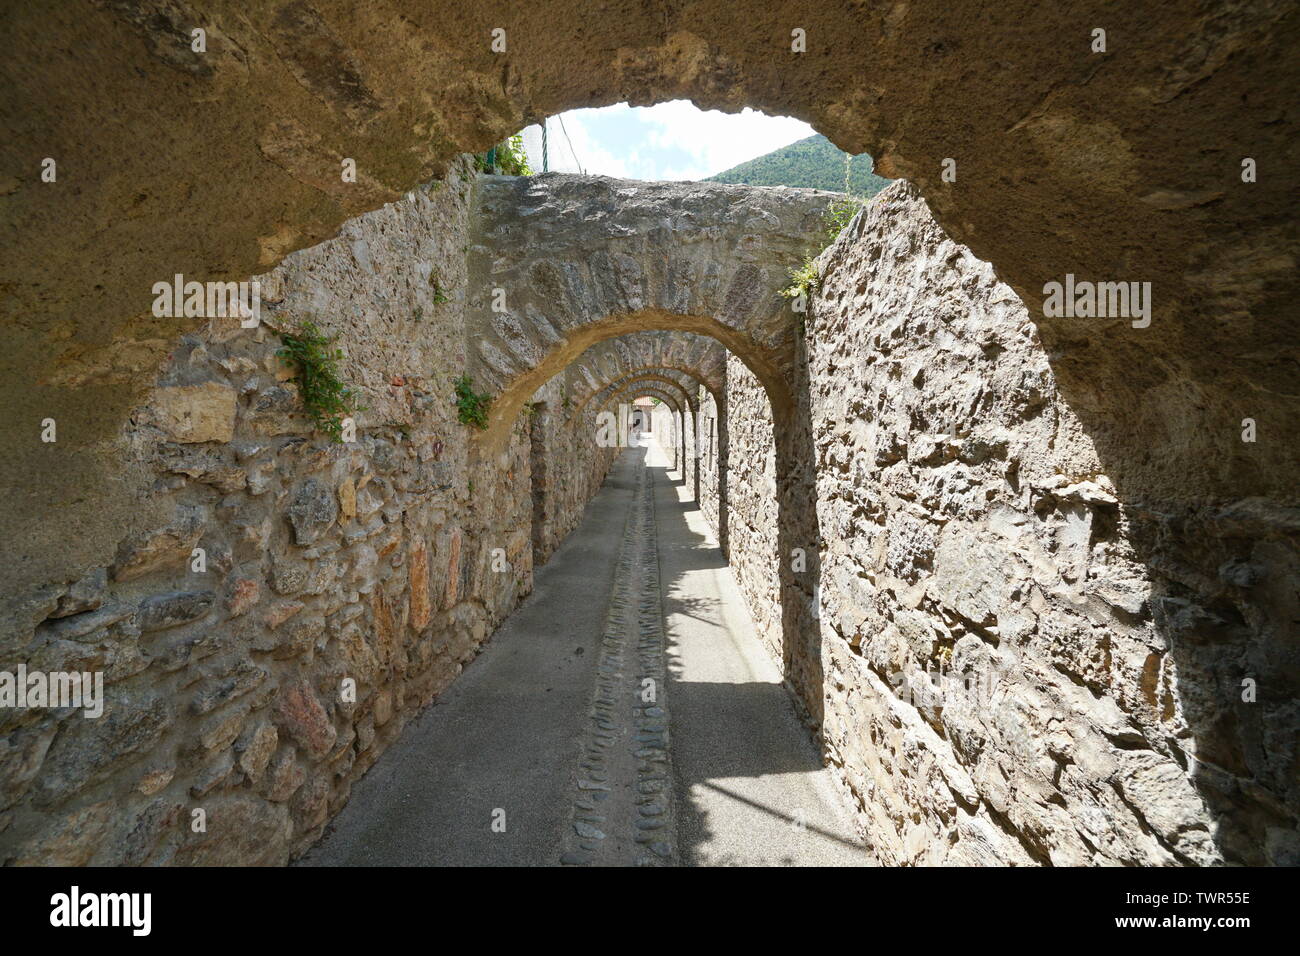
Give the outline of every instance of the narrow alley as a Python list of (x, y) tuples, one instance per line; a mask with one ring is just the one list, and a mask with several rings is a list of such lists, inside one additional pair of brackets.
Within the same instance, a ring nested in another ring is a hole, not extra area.
[(421, 715), (354, 789), (350, 801), (300, 865), (791, 865), (865, 865), (873, 861), (853, 829), (852, 817), (759, 640), (728, 566), (669, 456), (648, 437), (622, 454), (580, 525), (536, 576), (535, 590), (438, 701)]

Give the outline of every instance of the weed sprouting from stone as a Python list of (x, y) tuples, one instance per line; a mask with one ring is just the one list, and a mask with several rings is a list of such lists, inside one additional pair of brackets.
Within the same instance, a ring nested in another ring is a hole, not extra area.
[(314, 323), (308, 321), (302, 323), (297, 331), (281, 333), (282, 347), (276, 353), (281, 359), (294, 368), (300, 397), (307, 412), (316, 427), (327, 434), (334, 442), (341, 442), (344, 416), (362, 410), (356, 403), (357, 392), (342, 381), (338, 373), (338, 363), (344, 356), (342, 350), (332, 347), (338, 336), (325, 336)]
[(487, 416), (490, 405), (490, 395), (474, 393), (472, 379), (467, 375), (461, 375), (454, 383), (458, 420), (462, 424), (486, 431), (488, 424)]
[(789, 299), (807, 298), (816, 288), (820, 279), (814, 257), (809, 255), (798, 267), (791, 269), (789, 275), (792, 284), (781, 290), (781, 295)]
[(834, 241), (864, 205), (862, 201), (852, 197), (832, 200), (822, 217), (827, 227), (827, 245)]
[(823, 214), (823, 221), (826, 225), (825, 241), (817, 251), (806, 257), (800, 265), (790, 270), (789, 277), (792, 283), (781, 290), (780, 295), (793, 300), (802, 299), (806, 300), (816, 290), (820, 278), (815, 261), (818, 255), (837, 239), (840, 234), (864, 205), (862, 201), (852, 197), (832, 200)]

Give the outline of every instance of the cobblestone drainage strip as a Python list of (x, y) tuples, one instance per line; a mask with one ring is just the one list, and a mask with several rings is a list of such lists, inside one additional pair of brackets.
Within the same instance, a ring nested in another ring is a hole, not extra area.
[(669, 741), (669, 716), (665, 691), (666, 677), (665, 640), (652, 483), (641, 469), (619, 550), (609, 609), (604, 628), (586, 729), (582, 737), (571, 824), (560, 863), (567, 865), (670, 865), (676, 862)]

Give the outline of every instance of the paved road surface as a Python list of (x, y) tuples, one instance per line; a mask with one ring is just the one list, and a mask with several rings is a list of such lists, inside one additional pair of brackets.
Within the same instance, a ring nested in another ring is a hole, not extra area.
[(873, 860), (854, 835), (851, 818), (780, 683), (778, 669), (760, 645), (737, 587), (702, 517), (662, 451), (652, 442), (624, 451), (578, 528), (536, 575), (534, 591), (437, 702), (416, 719), (353, 790), (351, 800), (300, 865), (870, 865)]

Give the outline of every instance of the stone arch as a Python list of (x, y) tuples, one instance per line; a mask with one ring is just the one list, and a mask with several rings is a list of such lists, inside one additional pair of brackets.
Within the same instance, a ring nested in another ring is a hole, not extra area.
[[(743, 360), (769, 391), (775, 415), (786, 413), (794, 403), (787, 386), (794, 367), (795, 315), (779, 291), (788, 284), (788, 272), (815, 248), (830, 194), (814, 190), (755, 190), (704, 183), (626, 183), (606, 178), (556, 176), (488, 178), (481, 187), (477, 240), (469, 255), (470, 290), (467, 309), (473, 344), (474, 374), (498, 393), (488, 434), (498, 437), (530, 394), (596, 343), (633, 332), (677, 333), (648, 339), (662, 355), (674, 340), (703, 352), (702, 336), (714, 339)], [(595, 222), (586, 212), (594, 207), (604, 212)]]
[[(487, 429), (478, 440), (485, 455), (500, 455), (521, 406), (547, 382), (567, 369), (594, 388), (599, 382), (601, 357), (608, 361), (606, 374), (674, 362), (713, 387), (719, 410), (719, 547), (727, 554), (726, 496), (725, 347), (752, 372), (766, 393), (773, 420), (778, 514), (777, 564), (780, 582), (782, 668), (811, 722), (819, 724), (822, 710), (820, 644), (816, 623), (815, 586), (819, 574), (816, 487), (801, 324), (780, 291), (807, 240), (797, 235), (810, 221), (820, 225), (827, 194), (804, 190), (766, 190), (742, 217), (729, 205), (731, 220), (709, 231), (707, 242), (683, 242), (680, 230), (658, 229), (658, 241), (628, 249), (621, 260), (590, 246), (566, 207), (553, 197), (572, 191), (582, 195), (592, 179), (542, 176), (544, 187), (515, 197), (521, 222), (504, 222), (506, 202), (484, 218), (482, 241), (471, 256), (471, 287), (487, 290), (467, 305), (481, 379), (495, 391)], [(655, 199), (663, 204), (657, 215), (669, 215), (684, 199), (681, 184), (622, 184), (654, 188), (633, 213), (649, 233), (656, 229)], [(597, 230), (602, 242), (639, 235), (617, 216)], [(493, 312), (493, 289), (520, 289), (511, 311)], [(591, 268), (601, 261), (625, 281), (614, 281)], [(809, 557), (797, 570), (786, 557), (797, 549)], [(628, 200), (603, 194), (610, 181), (597, 180), (602, 201)], [(669, 310), (715, 307), (722, 315)], [(775, 198), (774, 212), (761, 216), (768, 196)], [(684, 256), (689, 265), (676, 272), (670, 264)], [(713, 191), (708, 184), (695, 184), (706, 199)], [(695, 498), (699, 500), (700, 469), (695, 468)]]
[[(178, 14), (142, 15), (134, 5), (93, 5), (50, 30), (39, 5), (13, 11), (0, 40), (0, 60), (32, 83), (6, 85), (0, 153), (13, 173), (4, 194), (10, 254), (0, 267), (10, 334), (1, 404), (16, 412), (75, 423), (87, 450), (60, 450), (56, 471), (108, 474), (114, 437), (154, 363), (193, 322), (176, 322), (163, 333), (146, 319), (150, 284), (162, 273), (233, 281), (266, 271), (290, 253), (334, 236), (346, 220), (393, 200), (527, 123), (571, 108), (688, 99), (707, 109), (754, 108), (807, 120), (844, 150), (871, 152), (879, 172), (916, 182), (948, 234), (988, 262), (1029, 303), (1040, 301), (1043, 284), (1067, 275), (1125, 279), (1137, 268), (1159, 293), (1158, 315), (1145, 331), (1119, 323), (1091, 334), (1066, 318), (1033, 315), (1067, 398), (1134, 494), (1290, 495), (1296, 460), (1293, 344), (1299, 239), (1287, 211), (1300, 204), (1296, 177), (1264, 175), (1243, 188), (1237, 152), (1248, 152), (1263, 168), (1284, 168), (1295, 125), (1275, 104), (1296, 99), (1291, 6), (1266, 2), (1239, 19), (1209, 9), (1180, 11), (1155, 23), (1137, 6), (1119, 10), (1098, 0), (1067, 9), (1010, 5), (991, 11), (975, 0), (939, 8), (739, 3), (621, 9), (607, 16), (584, 14), (581, 34), (557, 11), (488, 0), (468, 14), (450, 4), (397, 0), (365, 18), (280, 0), (255, 0), (238, 10), (205, 14), (213, 49), (205, 56), (177, 47)], [(69, 354), (68, 343), (116, 364), (88, 403), (80, 385), (42, 388)], [(1276, 430), (1248, 459), (1223, 455), (1219, 438), (1248, 413)], [(29, 170), (35, 141), (77, 179), (75, 188), (48, 188)], [(1088, 52), (1086, 25), (1103, 19), (1114, 36), (1142, 36), (1142, 44), (1099, 56)], [(15, 455), (5, 467), (8, 487), (40, 487), (40, 467)], [(67, 69), (59, 51), (76, 47), (97, 63), (93, 76)], [(69, 529), (95, 511), (121, 518), (123, 504), (100, 502), (67, 517)], [(792, 56), (783, 16), (807, 31), (809, 49)], [(510, 32), (509, 54), (494, 54), (487, 40), (494, 25)], [(356, 159), (357, 183), (339, 181), (339, 157)], [(1152, 435), (1169, 437), (1170, 454), (1148, 455)], [(185, 196), (167, 184), (202, 181), (205, 188)], [(1062, 37), (1078, 37), (1077, 53), (1060, 55)], [(1168, 423), (1186, 419), (1194, 425), (1174, 435)], [(119, 121), (107, 132), (97, 118), (110, 113)], [(35, 503), (64, 504), (55, 491)], [(7, 539), (33, 534), (21, 523)]]
[(677, 402), (693, 412), (696, 401), (691, 389), (706, 386), (685, 373), (677, 373), (681, 378), (673, 377), (674, 370), (659, 368), (637, 371), (621, 377), (607, 384), (601, 390), (583, 398), (577, 405), (576, 414), (580, 416), (584, 408), (593, 403), (598, 407), (603, 407), (610, 395), (638, 382), (654, 383), (677, 396)]
[[(714, 319), (657, 312), (645, 312), (593, 321), (545, 355), (538, 358), (536, 364), (503, 381), (494, 397), (488, 427), (482, 439), (488, 451), (496, 451), (504, 441), (520, 409), (541, 385), (562, 371), (593, 344), (635, 331), (692, 332), (696, 340), (716, 339), (737, 355), (755, 375), (767, 391), (777, 420), (790, 416), (794, 406), (794, 398), (785, 376), (786, 360), (774, 351), (757, 348), (735, 332)], [(700, 372), (698, 364), (685, 367), (704, 381), (718, 381), (715, 377)], [(789, 347), (789, 364), (793, 363), (793, 347)], [(662, 360), (652, 357), (651, 363), (663, 365)]]
[(609, 396), (602, 410), (608, 410), (620, 402), (643, 395), (655, 397), (667, 404), (671, 410), (680, 414), (683, 408), (680, 398), (674, 396), (670, 391), (645, 383), (634, 383)]
[[(574, 406), (573, 415), (576, 420), (590, 401), (614, 381), (622, 380), (639, 371), (654, 370), (677, 384), (689, 394), (688, 403), (693, 411), (696, 407), (695, 388), (704, 387), (714, 396), (720, 395), (725, 385), (726, 367), (726, 350), (719, 342), (708, 336), (688, 332), (660, 330), (633, 332), (606, 339), (590, 347), (561, 373), (565, 377), (567, 394)], [(693, 413), (683, 425), (682, 433), (689, 446), (682, 451), (687, 483), (693, 488), (695, 500), (699, 499), (699, 476), (695, 457), (697, 423)]]
[[(83, 537), (88, 524), (121, 521), (130, 508), (120, 499), (69, 508), (72, 496), (42, 480), (42, 471), (108, 477), (116, 457), (111, 441), (176, 334), (197, 324), (181, 320), (162, 329), (148, 318), (150, 284), (161, 274), (236, 281), (267, 271), (289, 254), (335, 235), (343, 223), (448, 172), (463, 151), (484, 149), (525, 124), (570, 108), (688, 99), (705, 109), (755, 109), (803, 118), (845, 150), (871, 153), (879, 173), (914, 181), (945, 231), (984, 260), (1029, 304), (1040, 302), (1043, 284), (1067, 275), (1125, 279), (1137, 269), (1159, 291), (1158, 315), (1144, 331), (1119, 323), (1091, 333), (1072, 319), (1033, 315), (1066, 397), (1132, 495), (1289, 495), (1296, 464), (1295, 301), (1300, 241), (1288, 212), (1300, 203), (1296, 177), (1265, 175), (1243, 187), (1236, 152), (1248, 152), (1263, 168), (1284, 168), (1296, 122), (1276, 115), (1276, 102), (1296, 99), (1292, 11), (1287, 4), (1264, 3), (1248, 17), (1224, 19), (1216, 10), (1184, 10), (1152, 24), (1142, 10), (1090, 0), (1080, 8), (987, 8), (974, 0), (940, 8), (821, 5), (788, 8), (745, 2), (585, 14), (581, 35), (557, 12), (488, 0), (467, 14), (449, 4), (398, 1), (360, 19), (301, 3), (255, 0), (239, 12), (208, 12), (209, 55), (176, 48), (177, 15), (143, 16), (131, 5), (94, 5), (51, 30), (38, 5), (13, 11), (0, 40), (0, 60), (33, 83), (6, 85), (0, 153), (13, 174), (4, 194), (10, 254), (0, 267), (8, 335), (0, 404), (23, 417), (53, 415), (84, 437), (77, 448), (58, 448), (53, 468), (13, 455), (5, 464), (5, 485), (42, 489), (5, 527), (7, 540), (50, 534), (23, 517), (41, 509), (59, 514), (57, 534)], [(1249, 413), (1277, 436), (1245, 457), (1223, 455), (1221, 439)], [(70, 357), (108, 368), (88, 402), (83, 384), (50, 386)], [(1082, 25), (1101, 18), (1115, 36), (1142, 36), (1142, 45), (1093, 56)], [(75, 188), (47, 188), (30, 169), (32, 142), (60, 158), (61, 184), (76, 170)], [(94, 59), (94, 76), (68, 70), (59, 52), (73, 46)], [(807, 30), (809, 49), (793, 57), (781, 12)], [(485, 37), (502, 24), (511, 36), (508, 55), (493, 54)], [(339, 157), (356, 159), (357, 183), (339, 181)], [(1060, 56), (1060, 38), (1079, 35), (1078, 53)], [(166, 184), (202, 181), (204, 189), (184, 196)], [(1150, 456), (1151, 436), (1167, 437), (1167, 454)], [(111, 113), (119, 121), (107, 132), (97, 118)]]
[(683, 407), (680, 397), (674, 395), (670, 390), (664, 389), (650, 383), (642, 382), (638, 383), (630, 383), (609, 397), (604, 406), (606, 408), (630, 396), (639, 396), (643, 395), (655, 397), (667, 404), (674, 411), (680, 413)]
[(584, 402), (608, 384), (639, 371), (657, 369), (668, 378), (677, 380), (686, 387), (694, 387), (687, 382), (705, 386), (714, 391), (720, 390), (725, 383), (726, 349), (712, 338), (691, 333), (641, 332), (615, 337), (590, 348), (566, 370), (569, 397), (575, 401)]
[[(805, 117), (845, 149), (871, 151), (881, 172), (914, 180), (951, 236), (974, 251), (1028, 302), (1063, 392), (1128, 499), (1151, 507), (1267, 495), (1293, 502), (1296, 461), (1295, 263), (1300, 245), (1292, 220), (1300, 181), (1280, 175), (1243, 187), (1236, 152), (1250, 152), (1265, 170), (1284, 167), (1296, 123), (1276, 106), (1295, 99), (1293, 8), (1265, 0), (1237, 19), (1213, 9), (1180, 11), (1153, 24), (1145, 10), (1092, 2), (1062, 10), (976, 4), (799, 8), (798, 17), (814, 43), (805, 59), (772, 56), (785, 40), (772, 8), (746, 3), (622, 9), (579, 37), (551, 10), (486, 2), (463, 16), (444, 6), (399, 0), (355, 21), (305, 3), (254, 0), (239, 11), (210, 14), (213, 54), (202, 60), (177, 49), (175, 14), (139, 15), (159, 5), (91, 5), (50, 31), (37, 5), (12, 11), (0, 39), (6, 69), (32, 82), (4, 85), (5, 167), (3, 228), (13, 252), (0, 264), (0, 292), (11, 327), (0, 399), (17, 423), (52, 415), (77, 438), (43, 456), (8, 455), (4, 483), (27, 495), (0, 530), (5, 541), (85, 539), (91, 513), (115, 523), (128, 512), (112, 480), (113, 438), (135, 393), (189, 322), (150, 322), (147, 290), (160, 273), (239, 280), (337, 232), (341, 223), (446, 170), (458, 150), (482, 148), (527, 121), (571, 107), (688, 97), (707, 107), (753, 106)], [(1045, 316), (1038, 309), (1043, 284), (1070, 274), (1097, 279), (1138, 278), (1151, 281), (1159, 304), (1147, 329)], [(1062, 55), (1060, 37), (1082, 36), (1091, 15), (1142, 44), (1104, 58)], [(30, 172), (33, 142), (59, 157), (62, 188), (47, 188)], [(64, 474), (99, 490), (76, 509), (48, 489)], [(488, 53), (482, 36), (499, 20), (518, 41), (505, 61)], [(1243, 453), (1235, 433), (1244, 414), (1260, 421), (1269, 439)], [(89, 383), (59, 374), (79, 353), (100, 355)], [(38, 579), (18, 562), (7, 562), (6, 590), (17, 593)], [(363, 177), (349, 188), (337, 180), (338, 157), (355, 157)], [(60, 51), (74, 47), (97, 63), (93, 75), (70, 69)], [(1249, 537), (1259, 525), (1248, 508), (1236, 525)], [(940, 179), (948, 158), (957, 162), (957, 182)]]
[[(698, 501), (700, 493), (700, 477), (698, 465), (699, 438), (698, 433), (699, 389), (703, 388), (717, 400), (723, 391), (711, 380), (703, 381), (686, 371), (661, 367), (652, 367), (631, 372), (608, 384), (603, 389), (584, 400), (585, 404), (595, 403), (599, 406), (608, 400), (607, 396), (631, 382), (642, 381), (660, 381), (671, 384), (683, 397), (683, 410), (679, 437), (681, 445), (679, 460), (686, 485), (693, 489), (694, 500)], [(580, 406), (576, 415), (581, 416), (584, 405)]]
[(688, 393), (670, 379), (664, 379), (653, 376), (635, 378), (611, 385), (610, 389), (604, 390), (590, 403), (595, 407), (606, 411), (624, 401), (629, 397), (644, 394), (660, 398), (678, 417), (677, 430), (672, 448), (673, 459), (672, 468), (685, 470), (684, 457), (686, 453), (685, 442), (685, 433), (688, 423), (694, 423), (693, 400)]
[[(36, 220), (34, 190), (22, 190), (12, 221), (23, 224), (26, 261), (72, 268), (59, 308), (73, 315), (77, 298), (108, 304), (150, 273), (157, 248), (175, 249), (177, 269), (236, 278), (257, 272), (288, 252), (332, 235), (341, 221), (392, 199), (445, 166), (459, 150), (484, 149), (527, 122), (571, 108), (686, 98), (705, 108), (753, 108), (805, 118), (846, 150), (872, 152), (881, 171), (918, 182), (949, 232), (1027, 291), (1064, 272), (1112, 274), (1137, 247), (1147, 251), (1178, 302), (1205, 268), (1187, 268), (1216, 247), (1241, 251), (1237, 269), (1258, 269), (1262, 283), (1247, 299), (1264, 302), (1290, 279), (1247, 251), (1264, 234), (1295, 245), (1277, 211), (1294, 208), (1295, 183), (1266, 183), (1238, 202), (1212, 204), (1213, 185), (1226, 178), (1221, 157), (1170, 143), (1250, 142), (1256, 155), (1282, 155), (1292, 124), (1274, 121), (1270, 105), (1296, 82), (1285, 70), (1288, 6), (1273, 4), (1230, 24), (1190, 10), (1152, 25), (1139, 10), (1116, 11), (1096, 0), (1081, 11), (1009, 8), (990, 13), (971, 0), (944, 11), (815, 5), (786, 10), (813, 42), (795, 57), (771, 7), (751, 2), (619, 11), (617, 16), (582, 16), (590, 29), (578, 36), (566, 17), (492, 0), (465, 17), (446, 4), (394, 3), (389, 17), (351, 18), (301, 5), (259, 0), (238, 14), (211, 13), (209, 30), (220, 39), (209, 56), (172, 52), (175, 23), (126, 8), (97, 7), (55, 32), (39, 28), (36, 10), (16, 12), (2, 44), (6, 63), (39, 81), (10, 115), (85, 166), (84, 188), (61, 196)], [(198, 222), (174, 223), (177, 199), (165, 190), (139, 195), (132, 215), (114, 223), (106, 247), (122, 260), (121, 279), (101, 275), (103, 262), (75, 263), (69, 238), (132, 183), (185, 182), (196, 167), (217, 187), (185, 201)], [(1088, 12), (1103, 15), (1113, 34), (1143, 36), (1142, 54), (1113, 69), (1086, 51)], [(68, 42), (90, 51), (98, 65), (94, 80), (50, 75)], [(348, 189), (321, 168), (337, 155), (355, 157), (365, 175)], [(93, 119), (112, 110), (122, 117), (127, 135), (105, 138)], [(275, 195), (279, 202), (230, 216), (233, 198)], [(509, 54), (494, 55), (487, 41), (494, 23), (510, 32)], [(1193, 56), (1187, 37), (1214, 36), (1194, 68), (1174, 68)], [(115, 322), (141, 310), (123, 296), (99, 321)], [(1050, 55), (1057, 37), (1081, 35), (1076, 57)], [(949, 156), (960, 160), (960, 189), (940, 178)], [(1249, 67), (1221, 68), (1235, 49), (1254, 50)], [(57, 279), (21, 291), (24, 304), (41, 301)], [(1293, 329), (1286, 323), (1247, 336), (1252, 346)], [(136, 149), (165, 136), (191, 145), (164, 150)], [(1098, 162), (1078, 163), (1071, 147), (1092, 143)], [(1202, 286), (1200, 298), (1228, 300), (1235, 290)], [(1155, 217), (1130, 216), (1134, 195), (1157, 213)], [(17, 153), (29, 138), (11, 129), (4, 142)], [(134, 108), (140, 87), (151, 90), (151, 108)], [(1161, 108), (1160, 124), (1141, 122), (1155, 105)], [(86, 104), (83, 112), (64, 109), (65, 96)]]
[[(778, 299), (774, 320), (740, 330), (711, 317), (668, 312), (658, 309), (591, 318), (569, 312), (567, 336), (546, 333), (555, 327), (542, 319), (538, 332), (553, 342), (548, 352), (538, 347), (514, 350), (517, 358), (529, 354), (528, 364), (503, 361), (489, 340), (480, 341), (480, 354), (492, 358), (486, 363), (498, 388), (488, 427), (481, 440), (484, 452), (494, 455), (502, 445), (524, 400), (590, 350), (587, 361), (600, 364), (593, 356), (608, 355), (611, 369), (633, 368), (637, 362), (662, 366), (664, 355), (679, 347), (695, 358), (689, 369), (709, 390), (718, 406), (718, 543), (724, 554), (728, 552), (726, 395), (724, 346), (753, 373), (765, 392), (772, 415), (777, 487), (777, 554), (781, 616), (780, 652), (783, 671), (809, 721), (818, 726), (822, 711), (820, 643), (816, 607), (816, 584), (820, 571), (816, 486), (806, 375), (806, 345), (800, 325), (787, 303)], [(599, 380), (597, 371), (583, 372), (579, 361), (577, 374), (594, 387)], [(697, 461), (694, 471), (695, 499), (699, 501), (701, 476)], [(534, 302), (525, 307), (537, 321), (543, 315)], [(789, 558), (796, 550), (807, 558), (796, 566)], [(712, 364), (721, 374), (701, 374), (700, 367)], [(760, 329), (769, 330), (765, 344), (755, 340)], [(759, 300), (737, 290), (736, 299)], [(619, 358), (620, 345), (629, 349)]]

